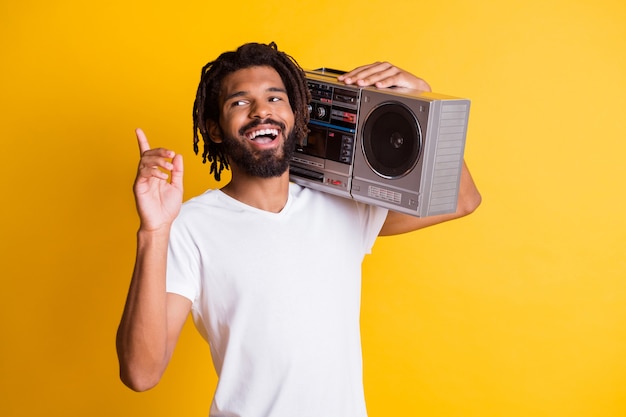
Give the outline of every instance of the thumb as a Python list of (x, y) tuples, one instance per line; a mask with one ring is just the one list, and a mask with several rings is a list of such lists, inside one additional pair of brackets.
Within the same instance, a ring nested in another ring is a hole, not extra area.
[(171, 183), (177, 188), (182, 190), (183, 186), (183, 158), (181, 154), (176, 154), (172, 160), (173, 167), (171, 171)]

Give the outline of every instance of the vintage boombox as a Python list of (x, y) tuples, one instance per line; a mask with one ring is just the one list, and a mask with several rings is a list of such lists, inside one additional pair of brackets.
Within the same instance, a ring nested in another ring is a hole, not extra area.
[(470, 100), (400, 88), (377, 89), (372, 87), (359, 87), (346, 85), (336, 80), (341, 71), (322, 68), (305, 72), (312, 99), (310, 105), (309, 135), (298, 145), (290, 166), (290, 180), (303, 186), (419, 217), (450, 213), (456, 210), (470, 107)]

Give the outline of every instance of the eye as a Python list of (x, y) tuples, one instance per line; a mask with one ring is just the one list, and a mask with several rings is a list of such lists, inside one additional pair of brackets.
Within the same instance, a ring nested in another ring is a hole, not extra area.
[(270, 97), (269, 101), (272, 102), (277, 102), (282, 101), (282, 98), (280, 97)]
[(231, 105), (232, 107), (243, 106), (247, 104), (247, 101), (245, 100), (236, 100), (231, 103)]

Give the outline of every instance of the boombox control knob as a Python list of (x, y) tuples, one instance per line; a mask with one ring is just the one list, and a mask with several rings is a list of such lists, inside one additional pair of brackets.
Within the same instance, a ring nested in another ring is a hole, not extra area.
[(326, 114), (326, 110), (325, 108), (320, 106), (320, 107), (317, 108), (317, 115), (319, 118), (323, 118)]

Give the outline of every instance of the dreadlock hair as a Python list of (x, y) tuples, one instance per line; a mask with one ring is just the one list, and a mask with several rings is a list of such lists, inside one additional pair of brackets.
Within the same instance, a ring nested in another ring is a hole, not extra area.
[(220, 114), (219, 97), (221, 83), (226, 76), (238, 70), (258, 66), (269, 66), (276, 70), (284, 83), (292, 110), (294, 114), (294, 130), (297, 140), (302, 140), (308, 133), (307, 124), (309, 120), (308, 105), (310, 101), (310, 93), (308, 89), (304, 72), (297, 62), (289, 55), (279, 50), (275, 42), (269, 44), (249, 43), (240, 46), (236, 51), (224, 52), (215, 60), (207, 64), (202, 68), (201, 79), (198, 87), (193, 109), (194, 152), (198, 154), (199, 132), (204, 142), (203, 154), (203, 163), (210, 162), (210, 174), (214, 175), (216, 181), (220, 181), (222, 171), (229, 168), (229, 163), (221, 143), (216, 143), (211, 139), (207, 129), (207, 121), (211, 120), (218, 123)]

